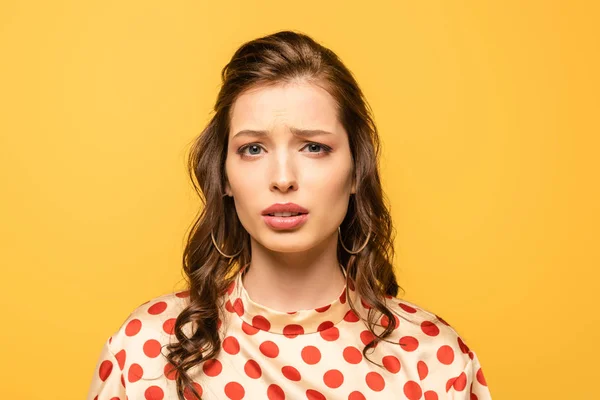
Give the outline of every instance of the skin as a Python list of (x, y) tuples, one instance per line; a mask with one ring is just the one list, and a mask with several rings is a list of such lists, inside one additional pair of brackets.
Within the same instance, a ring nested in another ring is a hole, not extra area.
[[(226, 194), (233, 197), (238, 218), (251, 237), (252, 258), (250, 268), (244, 277), (243, 285), (253, 301), (277, 311), (287, 312), (320, 307), (334, 301), (344, 288), (345, 280), (337, 260), (338, 230), (347, 212), (350, 195), (356, 191), (353, 176), (353, 164), (347, 133), (337, 118), (335, 101), (327, 91), (317, 85), (302, 81), (269, 87), (257, 87), (245, 92), (237, 98), (233, 105), (226, 161)], [(261, 212), (274, 203), (295, 202), (309, 211), (307, 222), (293, 230), (278, 231), (271, 228), (264, 222)], [(308, 137), (297, 137), (291, 131), (293, 127), (302, 129), (323, 130), (331, 133)], [(236, 134), (242, 130), (264, 130), (268, 132), (262, 138)]]

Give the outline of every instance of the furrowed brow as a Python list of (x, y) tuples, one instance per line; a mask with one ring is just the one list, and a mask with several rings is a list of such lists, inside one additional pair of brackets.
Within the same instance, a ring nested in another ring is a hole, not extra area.
[[(293, 135), (300, 137), (308, 138), (321, 135), (330, 135), (334, 133), (328, 131), (316, 129), (313, 130), (309, 129), (301, 129), (292, 127), (290, 129)], [(253, 137), (258, 138), (268, 136), (268, 131), (264, 130), (252, 130), (246, 129), (240, 131), (233, 136), (233, 138), (244, 136)]]

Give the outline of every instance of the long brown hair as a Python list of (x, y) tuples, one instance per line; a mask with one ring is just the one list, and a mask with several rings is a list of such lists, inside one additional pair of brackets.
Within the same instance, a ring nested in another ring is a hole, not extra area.
[[(189, 231), (183, 257), (184, 270), (190, 293), (189, 304), (177, 317), (174, 330), (178, 342), (167, 345), (169, 352), (168, 359), (175, 369), (178, 398), (182, 400), (201, 399), (187, 371), (201, 362), (217, 357), (222, 347), (218, 332), (224, 311), (218, 301), (233, 280), (233, 275), (251, 260), (249, 235), (238, 220), (232, 197), (223, 196), (226, 179), (224, 167), (228, 142), (232, 104), (241, 93), (251, 88), (301, 80), (322, 86), (335, 100), (339, 119), (347, 133), (352, 157), (356, 193), (351, 196), (347, 213), (340, 227), (344, 245), (351, 250), (360, 248), (368, 240), (364, 249), (357, 254), (350, 254), (338, 245), (337, 253), (339, 262), (346, 271), (347, 280), (353, 278), (358, 293), (370, 307), (366, 324), (376, 338), (363, 348), (363, 355), (368, 359), (366, 352), (392, 333), (396, 325), (395, 314), (386, 306), (384, 297), (396, 297), (401, 288), (396, 281), (392, 263), (394, 257), (393, 242), (394, 230), (385, 195), (382, 189), (378, 168), (380, 142), (370, 107), (351, 72), (346, 68), (337, 55), (305, 34), (295, 31), (280, 31), (245, 43), (238, 49), (221, 72), (222, 83), (214, 108), (214, 115), (199, 137), (192, 143), (188, 163), (190, 178), (204, 206)], [(380, 335), (375, 334), (373, 327), (378, 316), (377, 312), (387, 317), (388, 325)], [(239, 254), (232, 258), (223, 257), (212, 243), (211, 232), (224, 254)], [(183, 328), (191, 323), (191, 335), (186, 335)]]

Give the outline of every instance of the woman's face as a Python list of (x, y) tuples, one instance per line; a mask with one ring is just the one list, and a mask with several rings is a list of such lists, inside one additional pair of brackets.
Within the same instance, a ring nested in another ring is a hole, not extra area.
[[(255, 88), (240, 95), (233, 104), (225, 169), (227, 178), (226, 193), (233, 197), (238, 217), (253, 239), (272, 251), (285, 252), (298, 252), (310, 249), (336, 232), (347, 212), (350, 194), (355, 192), (353, 177), (353, 163), (346, 131), (337, 119), (334, 99), (320, 86), (299, 82), (268, 87)], [(274, 228), (267, 224), (262, 214), (263, 210), (275, 203), (289, 203), (295, 203), (308, 210), (305, 223), (293, 228)], [(309, 136), (299, 134), (298, 130), (320, 130)], [(247, 131), (265, 131), (261, 135)]]

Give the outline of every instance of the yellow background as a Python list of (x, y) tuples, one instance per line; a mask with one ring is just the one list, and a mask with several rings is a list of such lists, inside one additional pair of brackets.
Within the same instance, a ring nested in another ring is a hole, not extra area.
[(242, 42), (282, 29), (299, 29), (336, 51), (356, 76), (374, 110), (383, 143), (382, 172), (396, 227), (397, 272), (406, 298), (444, 317), (478, 354), (494, 399), (598, 399), (599, 323), (598, 311), (600, 195), (599, 190), (599, 12), (593, 1), (395, 1), (383, 2), (313, 1), (291, 2), (93, 1), (49, 1), (3, 1), (0, 7), (0, 134), (1, 219), (2, 399), (84, 399), (101, 346), (136, 306), (153, 297), (182, 287), (181, 263), (184, 235), (199, 205), (186, 174), (184, 157), (190, 141), (204, 128), (218, 90), (220, 69)]

